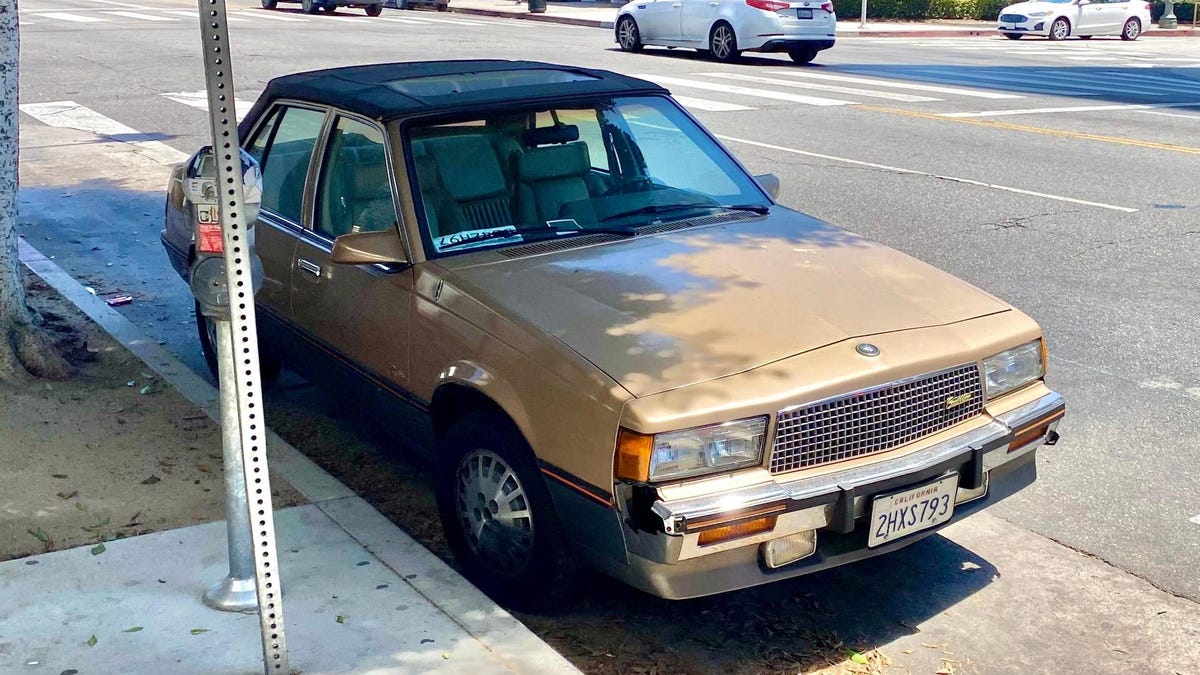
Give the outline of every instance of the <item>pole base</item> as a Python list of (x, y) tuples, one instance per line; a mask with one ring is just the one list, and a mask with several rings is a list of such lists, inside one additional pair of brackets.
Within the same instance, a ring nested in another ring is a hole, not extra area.
[(1178, 28), (1178, 21), (1176, 16), (1165, 16), (1160, 18), (1159, 24), (1159, 28), (1168, 29), (1174, 29)]
[(211, 608), (222, 611), (249, 613), (255, 613), (258, 609), (255, 579), (236, 579), (228, 575), (224, 579), (205, 592), (203, 596), (203, 603)]

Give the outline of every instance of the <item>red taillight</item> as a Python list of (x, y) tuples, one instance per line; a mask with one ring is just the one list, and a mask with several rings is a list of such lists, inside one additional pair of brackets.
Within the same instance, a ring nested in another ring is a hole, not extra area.
[(775, 12), (789, 7), (789, 3), (775, 0), (745, 0), (746, 4), (750, 6), (764, 11)]
[(834, 6), (832, 2), (824, 2), (819, 8), (831, 14), (834, 13)]

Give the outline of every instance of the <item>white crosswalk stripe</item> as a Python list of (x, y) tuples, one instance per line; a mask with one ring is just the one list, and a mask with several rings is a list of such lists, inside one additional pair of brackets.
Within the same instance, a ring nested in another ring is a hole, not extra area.
[[(164, 93), (160, 95), (176, 102), (206, 111), (208, 110), (207, 91), (199, 90), (201, 91), (180, 92)], [(237, 121), (241, 121), (249, 111), (253, 104), (251, 100), (235, 99), (235, 109)]]
[(677, 95), (672, 97), (686, 108), (702, 110), (713, 112), (722, 112), (735, 111), (754, 110), (754, 108), (742, 105), (687, 96)]
[[(163, 10), (164, 13), (182, 17), (190, 18), (196, 20), (200, 19), (197, 11), (174, 10)], [(235, 16), (231, 13), (227, 13), (227, 21), (231, 23), (238, 23), (245, 22), (246, 19)]]
[(1024, 97), (1018, 94), (976, 90), (945, 86), (893, 81), (851, 76), (847, 76), (791, 71), (770, 71), (774, 74), (805, 78), (865, 85), (886, 87), (905, 90), (947, 94), (988, 99), (1019, 99)]
[(234, 16), (242, 18), (251, 18), (285, 22), (303, 22), (309, 19), (293, 16), (289, 16), (279, 13), (263, 10), (246, 10), (244, 11), (227, 12), (227, 16)]
[(774, 85), (792, 88), (799, 88), (884, 99), (905, 102), (930, 102), (943, 100), (938, 98), (873, 90), (846, 87), (808, 82), (790, 81), (774, 78), (728, 73), (701, 73), (702, 76)]
[(400, 23), (411, 25), (423, 25), (424, 22), (416, 20), (404, 18), (383, 16), (378, 18), (375, 20)]
[(636, 74), (632, 76), (667, 86), (675, 86), (693, 89), (698, 89), (752, 97), (779, 100), (818, 106), (832, 106), (849, 105), (854, 102), (844, 100), (807, 96), (771, 90), (736, 86), (690, 79), (659, 75), (643, 74)]
[(90, 16), (74, 14), (63, 12), (44, 12), (37, 15), (41, 17), (76, 23), (93, 23), (106, 22), (109, 20)]
[(168, 164), (183, 161), (188, 155), (157, 140), (139, 140), (144, 134), (73, 101), (57, 101), (54, 102), (23, 104), (18, 107), (22, 112), (49, 126), (82, 130), (101, 136), (117, 138), (136, 147), (138, 153), (154, 161)]
[(108, 15), (119, 16), (138, 20), (156, 22), (173, 22), (178, 20), (175, 18), (143, 13), (115, 10), (106, 10), (101, 13)]

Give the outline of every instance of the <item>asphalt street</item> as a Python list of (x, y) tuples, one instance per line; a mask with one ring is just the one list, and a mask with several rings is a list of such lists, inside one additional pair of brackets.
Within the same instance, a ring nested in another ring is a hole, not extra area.
[[(357, 63), (442, 57), (540, 59), (615, 70), (663, 83), (755, 173), (773, 172), (783, 181), (780, 202), (881, 241), (949, 271), (1024, 309), (1043, 324), (1050, 346), (1050, 385), (1065, 395), (1069, 408), (1059, 445), (1042, 450), (1038, 483), (991, 511), (1014, 524), (1109, 562), (1176, 595), (1200, 602), (1200, 445), (1200, 368), (1195, 271), (1200, 260), (1200, 49), (1192, 38), (1070, 41), (939, 38), (843, 39), (808, 68), (795, 66), (784, 56), (749, 56), (741, 63), (723, 66), (681, 49), (621, 53), (608, 30), (431, 12), (393, 12), (373, 21), (356, 9), (318, 17), (287, 11), (268, 14), (244, 2), (231, 3), (237, 98), (252, 102), (270, 78), (286, 72)], [(195, 105), (203, 87), (194, 5), (173, 0), (146, 5), (108, 0), (25, 0), (21, 5), (23, 126), (63, 119), (44, 103), (71, 101), (90, 112), (70, 119), (117, 121), (108, 138), (189, 153), (207, 142), (207, 119)], [(43, 176), (22, 194), (23, 236), (99, 293), (133, 292), (138, 300), (120, 310), (198, 370), (203, 370), (186, 287), (174, 276), (158, 243), (163, 197), (161, 188), (122, 189), (117, 179)], [(63, 228), (57, 215), (74, 210), (79, 228)], [(115, 193), (121, 197), (100, 210), (91, 198)]]

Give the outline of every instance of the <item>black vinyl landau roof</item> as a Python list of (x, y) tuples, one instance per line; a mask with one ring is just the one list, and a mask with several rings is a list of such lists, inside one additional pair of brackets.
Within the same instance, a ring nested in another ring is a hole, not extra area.
[(454, 60), (381, 64), (344, 67), (286, 75), (270, 80), (254, 111), (276, 99), (287, 98), (335, 106), (380, 120), (461, 108), (586, 95), (627, 95), (635, 93), (666, 93), (665, 89), (649, 82), (607, 71), (529, 61), (483, 60)]

